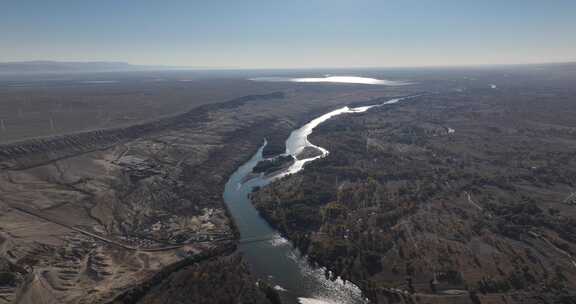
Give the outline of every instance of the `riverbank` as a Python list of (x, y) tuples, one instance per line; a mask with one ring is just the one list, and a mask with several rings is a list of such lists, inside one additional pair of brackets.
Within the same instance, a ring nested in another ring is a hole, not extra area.
[[(266, 174), (255, 175), (254, 171), (259, 168), (276, 168), (269, 164), (272, 160), (264, 158), (263, 151), (266, 146), (266, 142), (254, 156), (231, 176), (227, 184), (224, 194), (224, 199), (243, 237), (257, 237), (278, 234), (251, 205), (250, 198), (253, 189), (264, 187), (274, 180), (286, 175), (296, 173), (303, 169), (304, 164), (326, 156), (330, 153), (326, 149), (311, 144), (307, 138), (311, 133), (313, 129), (333, 117), (347, 113), (359, 113), (367, 111), (371, 108), (393, 104), (404, 98), (398, 98), (380, 102), (374, 105), (351, 108), (347, 106), (325, 113), (305, 124), (292, 132), (286, 141), (286, 151), (281, 157), (291, 160), (288, 167), (282, 162), (272, 162), (281, 164), (284, 169), (274, 175)], [(240, 248), (254, 272), (261, 278), (269, 278), (270, 285), (276, 285), (285, 292), (284, 300), (292, 302), (303, 301), (297, 299), (315, 299), (319, 301), (334, 301), (346, 303), (362, 303), (364, 300), (358, 288), (352, 284), (347, 284), (341, 279), (327, 275), (326, 269), (312, 267), (308, 262), (307, 257), (287, 243), (278, 247), (274, 241), (269, 244), (264, 243), (244, 245)], [(297, 159), (307, 147), (322, 154), (312, 153), (309, 158), (303, 158)], [(296, 246), (302, 248), (298, 238)], [(264, 261), (263, 256), (267, 257)]]

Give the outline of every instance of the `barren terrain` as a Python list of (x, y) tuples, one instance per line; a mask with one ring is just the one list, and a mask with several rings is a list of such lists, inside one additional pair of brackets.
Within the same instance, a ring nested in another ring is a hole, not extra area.
[[(326, 158), (309, 164), (303, 172), (286, 177), (257, 192), (253, 200), (264, 216), (316, 262), (328, 267), (333, 274), (355, 282), (375, 302), (411, 301), (481, 303), (562, 301), (571, 303), (576, 282), (574, 220), (575, 150), (574, 65), (461, 70), (421, 71), (404, 70), (391, 72), (396, 78), (414, 80), (414, 85), (400, 87), (332, 84), (259, 83), (238, 79), (185, 79), (144, 83), (144, 79), (66, 87), (59, 84), (13, 86), (5, 81), (1, 90), (0, 171), (0, 303), (166, 303), (166, 299), (194, 299), (195, 303), (209, 303), (212, 289), (223, 302), (238, 298), (246, 302), (275, 303), (277, 298), (268, 286), (245, 285), (256, 280), (234, 250), (239, 237), (221, 198), (228, 176), (267, 140), (266, 157), (284, 153), (284, 142), (291, 131), (312, 118), (341, 106), (374, 104), (390, 98), (425, 93), (412, 101), (332, 119), (315, 130), (310, 140), (331, 152)], [(262, 163), (264, 172), (280, 170), (283, 164)], [(100, 74), (88, 81), (104, 81)], [(225, 289), (218, 288), (220, 282), (228, 282)]]

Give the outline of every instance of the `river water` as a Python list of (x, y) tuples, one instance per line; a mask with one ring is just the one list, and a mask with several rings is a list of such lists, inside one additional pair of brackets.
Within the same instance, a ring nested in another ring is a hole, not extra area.
[(286, 303), (297, 303), (310, 304), (331, 303), (353, 304), (366, 302), (357, 286), (339, 279), (335, 281), (327, 280), (324, 274), (325, 268), (313, 268), (307, 261), (289, 241), (279, 236), (278, 232), (269, 225), (258, 213), (250, 202), (249, 195), (254, 187), (262, 187), (276, 179), (302, 170), (306, 163), (328, 155), (329, 151), (321, 147), (316, 146), (308, 141), (308, 137), (316, 126), (335, 116), (347, 113), (357, 113), (364, 112), (374, 107), (378, 107), (396, 103), (407, 98), (396, 98), (380, 104), (368, 106), (351, 108), (346, 106), (327, 113), (312, 120), (300, 128), (292, 132), (286, 142), (286, 153), (296, 157), (305, 147), (312, 147), (322, 151), (321, 155), (296, 161), (287, 169), (272, 176), (260, 176), (246, 180), (255, 165), (263, 159), (262, 152), (266, 142), (250, 160), (241, 166), (228, 180), (223, 197), (236, 223), (242, 239), (270, 237), (278, 237), (272, 240), (256, 242), (249, 242), (240, 244), (240, 249), (248, 263), (252, 272), (259, 278), (266, 281), (277, 289)]

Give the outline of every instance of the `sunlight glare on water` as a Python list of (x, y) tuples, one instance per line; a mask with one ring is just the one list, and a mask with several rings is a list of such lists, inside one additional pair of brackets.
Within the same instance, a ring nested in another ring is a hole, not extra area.
[(402, 81), (384, 80), (380, 79), (364, 77), (354, 76), (332, 76), (328, 75), (323, 77), (309, 77), (299, 78), (277, 77), (261, 77), (249, 79), (253, 81), (276, 82), (286, 82), (309, 83), (330, 83), (355, 84), (378, 85), (395, 86), (408, 85), (413, 83)]
[(262, 151), (266, 145), (266, 141), (249, 161), (238, 168), (228, 181), (223, 197), (242, 237), (246, 239), (273, 235), (274, 238), (266, 242), (249, 242), (241, 243), (239, 248), (254, 274), (275, 288), (286, 303), (323, 304), (363, 304), (367, 302), (359, 288), (350, 282), (346, 282), (339, 277), (330, 280), (325, 274), (330, 271), (323, 267), (313, 267), (308, 261), (287, 239), (283, 237), (261, 217), (259, 213), (251, 204), (250, 195), (254, 187), (262, 187), (283, 176), (296, 173), (303, 169), (305, 164), (328, 155), (329, 151), (308, 141), (308, 137), (318, 125), (333, 117), (347, 113), (357, 113), (364, 112), (372, 108), (392, 104), (411, 97), (395, 98), (379, 104), (356, 107), (345, 106), (319, 116), (309, 122), (298, 129), (294, 130), (286, 141), (286, 155), (296, 156), (306, 147), (317, 149), (322, 154), (303, 159), (297, 160), (288, 168), (278, 174), (269, 176), (261, 175), (246, 179), (258, 162), (263, 159)]

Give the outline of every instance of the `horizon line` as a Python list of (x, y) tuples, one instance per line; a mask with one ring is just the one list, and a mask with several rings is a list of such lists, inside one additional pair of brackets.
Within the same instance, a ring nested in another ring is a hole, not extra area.
[(149, 71), (178, 70), (300, 70), (323, 69), (403, 69), (426, 68), (470, 68), (493, 67), (518, 66), (541, 65), (566, 64), (576, 64), (576, 59), (563, 60), (559, 61), (551, 61), (515, 63), (480, 63), (458, 64), (440, 64), (418, 65), (410, 65), (384, 66), (380, 65), (368, 66), (314, 66), (302, 67), (298, 66), (290, 67), (252, 67), (230, 66), (195, 66), (156, 64), (149, 64), (133, 63), (128, 61), (114, 60), (56, 60), (34, 59), (34, 60), (0, 61), (0, 65), (5, 64), (40, 63), (75, 63), (79, 64), (88, 63), (105, 63), (126, 64), (134, 67), (149, 68)]

